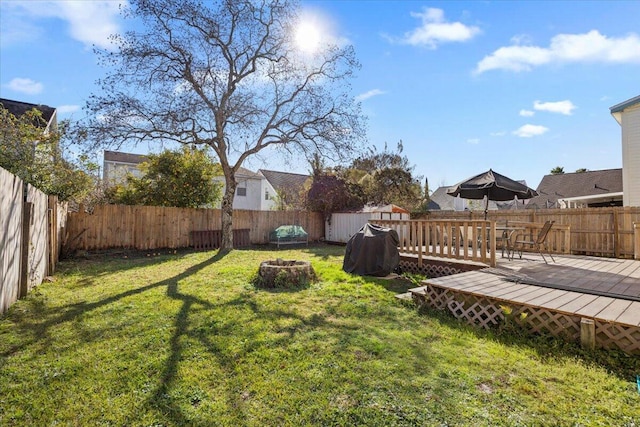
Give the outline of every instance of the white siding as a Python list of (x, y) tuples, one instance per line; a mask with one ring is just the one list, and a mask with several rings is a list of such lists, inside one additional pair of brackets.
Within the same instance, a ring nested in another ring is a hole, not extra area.
[(261, 206), (260, 210), (273, 210), (277, 208), (277, 203), (275, 199), (277, 195), (276, 191), (270, 183), (265, 178), (261, 181), (262, 183), (261, 198), (260, 197), (261, 202)]
[(463, 211), (467, 209), (467, 200), (460, 197), (461, 196), (456, 196), (454, 200), (454, 210), (457, 211)]
[(640, 206), (640, 105), (636, 105), (624, 110), (621, 115), (622, 139), (623, 175), (623, 206)]
[[(254, 178), (237, 176), (238, 184), (237, 188), (242, 188), (246, 189), (246, 195), (242, 196), (238, 196), (238, 191), (236, 188), (236, 193), (234, 197), (233, 206), (234, 209), (250, 210), (272, 210), (276, 204), (272, 198), (265, 200), (265, 193), (268, 189), (271, 196), (275, 195), (275, 191), (268, 183), (265, 178)], [(225, 190), (224, 177), (219, 176), (214, 179), (223, 183), (222, 193), (223, 195)], [(214, 208), (220, 208), (221, 205), (220, 201)]]
[(134, 176), (139, 178), (142, 174), (137, 164), (113, 162), (114, 161), (105, 161), (104, 164), (103, 179), (107, 185), (126, 184), (126, 178), (128, 174), (132, 174)]

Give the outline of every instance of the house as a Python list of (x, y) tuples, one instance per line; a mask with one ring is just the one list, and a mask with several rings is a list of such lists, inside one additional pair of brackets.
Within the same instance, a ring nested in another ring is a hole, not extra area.
[[(265, 191), (269, 192), (271, 188), (274, 191), (270, 195), (275, 202), (275, 208), (282, 210), (291, 209), (302, 210), (305, 208), (306, 200), (306, 194), (312, 178), (308, 175), (262, 169), (259, 169), (259, 173), (266, 179), (269, 185)], [(270, 196), (265, 192), (265, 199)]]
[[(310, 177), (306, 175), (260, 169), (258, 173), (242, 167), (241, 166), (235, 174), (237, 183), (233, 204), (233, 209), (256, 210), (270, 210), (292, 208), (302, 208), (306, 195), (304, 191), (305, 184)], [(108, 185), (121, 184), (125, 182), (127, 174), (141, 176), (140, 164), (148, 160), (147, 156), (136, 154), (105, 150), (104, 154), (103, 171), (104, 182)], [(223, 184), (222, 193), (225, 188), (225, 180), (223, 176), (213, 178)], [(220, 209), (220, 202), (215, 207)]]
[(126, 183), (126, 176), (129, 174), (140, 178), (142, 172), (139, 167), (140, 164), (147, 161), (149, 158), (143, 155), (105, 150), (104, 152), (103, 167), (103, 180), (106, 186), (110, 186)]
[(529, 200), (527, 208), (537, 209), (560, 208), (592, 207), (615, 206), (621, 206), (623, 194), (622, 169), (610, 169), (604, 170), (545, 175), (538, 186), (537, 191), (539, 195)]
[[(277, 204), (275, 200), (276, 191), (262, 174), (242, 167), (240, 167), (235, 175), (237, 183), (236, 192), (234, 197), (233, 206), (234, 209), (254, 210), (271, 210), (276, 209)], [(223, 183), (222, 191), (224, 194), (225, 188), (225, 180), (223, 176), (213, 178)], [(217, 209), (221, 205), (218, 204)]]
[(51, 131), (57, 131), (57, 109), (46, 105), (29, 103), (0, 98), (0, 105), (16, 117), (19, 117), (35, 108), (42, 113), (43, 122), (36, 123), (37, 127), (42, 127), (45, 134)]
[(610, 112), (617, 122), (621, 125), (622, 141), (622, 180), (623, 202), (623, 206), (640, 206), (640, 95), (610, 107)]
[[(47, 140), (47, 144), (42, 144), (47, 136), (55, 135), (58, 130), (57, 117), (57, 109), (46, 105), (29, 103), (0, 98), (0, 106), (6, 110), (12, 115), (19, 118), (34, 109), (41, 113), (41, 118), (37, 120), (33, 120), (31, 124), (37, 128), (41, 129), (44, 137), (42, 140), (35, 139), (23, 147), (31, 151), (30, 155), (34, 156), (35, 159), (47, 161), (53, 161), (55, 153), (58, 149), (57, 143), (57, 139)], [(17, 154), (20, 149), (17, 145), (13, 154), (21, 158), (28, 153)]]
[[(450, 186), (441, 186), (434, 191), (430, 196), (427, 208), (429, 210), (459, 211), (476, 210), (484, 210), (485, 202), (481, 200), (470, 200), (452, 196), (446, 193)], [(498, 210), (499, 208), (498, 202), (489, 200), (488, 210)]]

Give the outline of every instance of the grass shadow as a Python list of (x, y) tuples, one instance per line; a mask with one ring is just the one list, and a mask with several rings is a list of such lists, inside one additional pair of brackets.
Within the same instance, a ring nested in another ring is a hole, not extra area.
[[(82, 302), (65, 305), (55, 310), (62, 312), (56, 314), (42, 322), (31, 322), (10, 310), (5, 316), (13, 314), (17, 327), (22, 330), (25, 337), (32, 333), (33, 339), (24, 341), (20, 345), (11, 347), (0, 354), (0, 356), (6, 357), (30, 345), (40, 343), (41, 347), (45, 347), (51, 344), (48, 331), (51, 327), (77, 319), (89, 312), (131, 296), (138, 295), (156, 288), (167, 286), (169, 295), (172, 286), (177, 286), (177, 282), (196, 273), (223, 258), (227, 254), (216, 253), (216, 254), (202, 262), (187, 269), (178, 275), (158, 282), (125, 291), (91, 303)], [(40, 312), (46, 313), (47, 309), (42, 301), (36, 297), (32, 299), (34, 307)]]
[(492, 340), (509, 347), (523, 348), (536, 354), (537, 358), (542, 361), (557, 358), (573, 360), (577, 358), (588, 364), (600, 367), (621, 379), (625, 381), (635, 381), (636, 376), (640, 371), (640, 358), (626, 353), (620, 350), (614, 350), (600, 349), (590, 350), (582, 348), (579, 343), (570, 342), (548, 334), (537, 334), (531, 333), (517, 326), (501, 330), (499, 328), (485, 329), (471, 325), (454, 317), (450, 313), (423, 305), (414, 307), (422, 314), (436, 319), (449, 327), (469, 332), (478, 338)]

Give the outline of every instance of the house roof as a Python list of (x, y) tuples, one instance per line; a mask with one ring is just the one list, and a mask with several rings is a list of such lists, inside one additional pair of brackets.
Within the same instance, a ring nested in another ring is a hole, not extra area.
[(264, 176), (274, 189), (278, 192), (286, 191), (291, 192), (291, 191), (298, 192), (302, 190), (306, 181), (311, 177), (308, 175), (260, 169), (259, 172)]
[(610, 107), (610, 112), (619, 124), (621, 124), (621, 113), (626, 109), (634, 106), (640, 103), (640, 95), (637, 96)]
[(46, 105), (29, 103), (1, 98), (0, 99), (0, 104), (12, 114), (16, 117), (18, 117), (35, 108), (42, 113), (43, 120), (48, 124), (44, 126), (41, 123), (36, 124), (40, 127), (48, 127), (50, 125), (51, 121), (55, 114), (56, 109)]
[(623, 111), (623, 110), (636, 104), (640, 104), (640, 95), (639, 95), (632, 98), (610, 107), (610, 110), (612, 114), (614, 113)]
[(432, 210), (454, 210), (454, 202), (455, 198), (447, 194), (448, 186), (442, 186), (444, 187), (439, 187), (430, 195), (428, 204), (427, 209)]
[(148, 157), (144, 155), (114, 151), (104, 150), (104, 161), (108, 161), (120, 163), (137, 164), (143, 163), (148, 160)]
[(545, 175), (538, 186), (537, 191), (539, 195), (529, 200), (526, 208), (550, 208), (557, 207), (558, 200), (562, 199), (585, 196), (600, 195), (622, 192), (622, 168), (617, 169), (612, 169), (570, 173)]
[(235, 175), (238, 177), (257, 179), (261, 180), (264, 177), (260, 174), (252, 171), (243, 167), (239, 167)]
[[(448, 210), (452, 211), (455, 210), (455, 199), (457, 198), (447, 194), (447, 190), (451, 187), (449, 186), (443, 186), (438, 188), (431, 194), (429, 202), (427, 206), (427, 210)], [(498, 206), (495, 201), (489, 201), (488, 208), (490, 210), (497, 210)]]

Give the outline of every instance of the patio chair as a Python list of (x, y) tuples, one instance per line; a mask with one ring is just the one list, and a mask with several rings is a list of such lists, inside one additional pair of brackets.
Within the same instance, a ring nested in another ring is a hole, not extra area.
[(535, 240), (530, 239), (523, 233), (516, 235), (511, 252), (511, 259), (513, 259), (513, 255), (517, 247), (518, 249), (520, 259), (522, 259), (523, 246), (529, 246), (536, 249), (543, 258), (544, 262), (548, 264), (543, 252), (545, 250), (555, 264), (555, 260), (549, 251), (546, 243), (546, 239), (551, 228), (555, 221), (546, 221)]
[(496, 249), (500, 247), (502, 252), (500, 257), (504, 258), (505, 250), (507, 251), (507, 258), (509, 258), (509, 253), (511, 249), (510, 239), (511, 235), (507, 232), (508, 224), (508, 220), (506, 220), (503, 226), (505, 230), (496, 233)]

